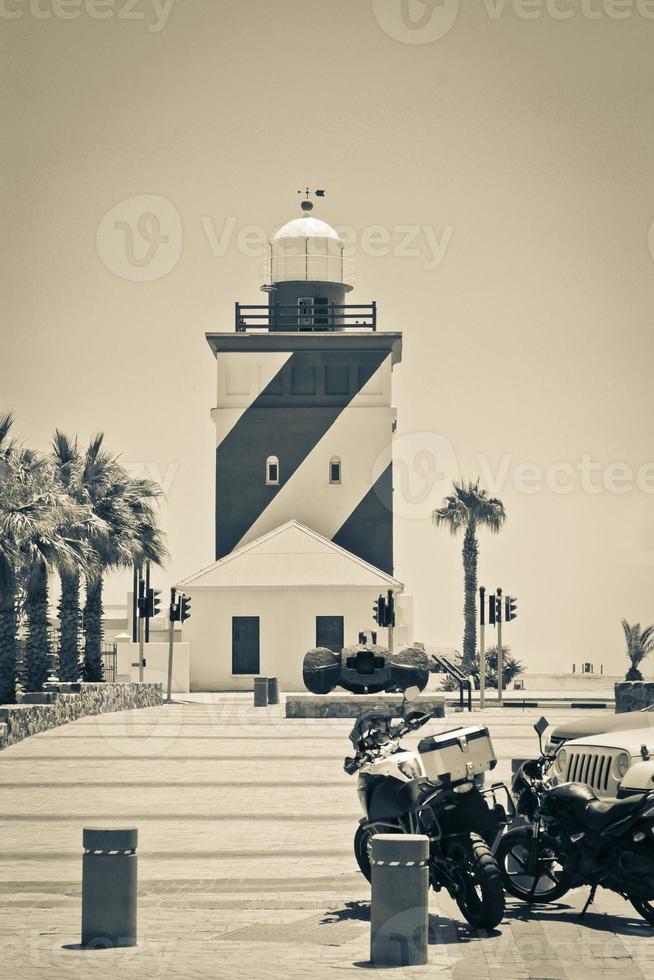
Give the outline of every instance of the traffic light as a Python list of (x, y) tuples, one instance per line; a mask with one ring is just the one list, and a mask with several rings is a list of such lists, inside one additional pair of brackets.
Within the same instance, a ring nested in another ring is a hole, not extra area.
[(386, 613), (384, 626), (391, 627), (395, 627), (395, 604), (393, 591), (389, 589), (387, 594)]
[(137, 606), (139, 619), (147, 617), (147, 599), (144, 579), (139, 579), (138, 591)]
[(190, 618), (191, 614), (191, 597), (183, 593), (182, 593), (180, 601), (180, 621), (183, 622)]
[(507, 623), (517, 618), (517, 598), (513, 596), (507, 595), (505, 598), (505, 620)]
[(145, 618), (152, 618), (156, 616), (160, 613), (161, 591), (150, 587), (146, 592), (145, 603)]
[(385, 625), (386, 615), (386, 601), (382, 595), (380, 594), (373, 606), (373, 619), (378, 625), (383, 627)]
[(488, 619), (489, 625), (495, 626), (496, 622), (496, 616), (497, 600), (495, 595), (491, 594), (488, 601), (489, 603), (489, 615)]

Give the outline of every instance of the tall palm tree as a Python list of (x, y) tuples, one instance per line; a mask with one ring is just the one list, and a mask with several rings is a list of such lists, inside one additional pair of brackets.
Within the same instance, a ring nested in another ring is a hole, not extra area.
[(464, 533), (462, 554), (464, 571), (464, 616), (463, 663), (467, 669), (474, 664), (476, 655), (476, 616), (478, 549), (477, 529), (484, 526), (494, 533), (498, 533), (507, 518), (503, 503), (497, 498), (489, 496), (486, 490), (480, 488), (479, 480), (467, 482), (463, 481), (453, 483), (453, 493), (444, 498), (443, 505), (434, 511), (432, 516), (436, 527), (446, 526), (455, 537), (462, 529)]
[[(98, 479), (92, 468), (84, 464), (76, 442), (57, 429), (53, 437), (52, 456), (57, 479), (64, 493), (79, 505), (78, 522), (67, 529), (69, 537), (79, 541), (85, 555), (87, 568), (93, 569), (98, 561), (98, 556), (94, 549), (94, 545), (110, 534), (112, 529), (95, 513), (87, 481)], [(82, 622), (80, 597), (81, 585), (81, 567), (60, 566), (59, 570), (60, 584), (60, 596), (58, 608), (60, 624), (59, 674), (63, 681), (78, 681), (82, 672), (80, 644)]]
[(26, 622), (26, 651), (25, 680), (28, 690), (40, 691), (53, 666), (49, 624), (49, 573), (57, 569), (62, 574), (74, 574), (84, 567), (86, 559), (84, 544), (75, 530), (85, 520), (86, 512), (70, 497), (61, 491), (49, 460), (31, 454), (31, 476), (36, 484), (32, 510), (35, 521), (30, 533), (24, 534), (20, 544), (20, 571), (25, 590), (24, 607)]
[(97, 559), (86, 576), (86, 595), (83, 613), (84, 647), (84, 679), (88, 681), (102, 680), (102, 598), (104, 575), (107, 571), (147, 560), (159, 565), (168, 556), (152, 503), (162, 494), (159, 486), (151, 481), (132, 479), (125, 470), (103, 447), (103, 437), (100, 433), (91, 441), (84, 458), (83, 482), (88, 491), (94, 513), (107, 530), (91, 539)]
[(631, 665), (626, 675), (626, 681), (643, 681), (643, 676), (639, 668), (644, 659), (654, 650), (654, 624), (642, 629), (639, 623), (631, 625), (623, 617), (621, 621), (627, 645), (627, 655)]
[(0, 417), (0, 704), (14, 702), (16, 694), (16, 662), (17, 586), (15, 570), (17, 555), (15, 534), (16, 512), (20, 506), (18, 473), (13, 459), (14, 443), (9, 434), (13, 423), (13, 416), (8, 413)]
[(71, 568), (82, 560), (80, 547), (66, 537), (66, 528), (79, 517), (77, 505), (57, 487), (49, 461), (9, 439), (12, 417), (0, 419), (0, 554), (0, 701), (15, 701), (16, 685), (16, 629), (19, 591), (23, 593), (26, 631), (25, 681), (30, 690), (40, 690), (51, 668), (51, 649), (48, 618), (48, 571), (54, 567)]

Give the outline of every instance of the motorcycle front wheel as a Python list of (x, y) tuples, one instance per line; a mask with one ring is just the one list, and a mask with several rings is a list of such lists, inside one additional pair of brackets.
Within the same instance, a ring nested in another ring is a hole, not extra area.
[(370, 853), (369, 848), (371, 839), (376, 832), (383, 833), (401, 833), (404, 831), (400, 828), (395, 829), (391, 826), (385, 825), (377, 830), (373, 827), (364, 827), (360, 825), (357, 829), (354, 839), (354, 852), (356, 860), (360, 870), (369, 883), (371, 880), (371, 874)]
[(638, 913), (650, 924), (654, 925), (654, 902), (638, 898), (630, 897), (629, 900)]
[(469, 841), (465, 846), (458, 844), (448, 853), (448, 857), (455, 863), (456, 869), (457, 888), (454, 897), (464, 917), (476, 929), (494, 930), (503, 919), (505, 908), (505, 901), (501, 875), (496, 861), (489, 847), (481, 837), (471, 833)]
[(495, 854), (505, 890), (512, 896), (529, 903), (547, 903), (555, 901), (567, 893), (569, 886), (566, 874), (558, 859), (555, 850), (548, 843), (547, 838), (540, 838), (534, 873), (529, 872), (530, 851), (533, 844), (533, 836), (531, 827), (521, 827), (508, 831), (501, 839)]

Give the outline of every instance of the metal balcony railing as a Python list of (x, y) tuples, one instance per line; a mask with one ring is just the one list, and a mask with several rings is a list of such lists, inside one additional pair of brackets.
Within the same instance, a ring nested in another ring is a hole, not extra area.
[(300, 306), (296, 304), (244, 305), (237, 302), (235, 306), (235, 328), (238, 333), (254, 330), (320, 331), (339, 330), (367, 330), (376, 331), (377, 321), (377, 311), (375, 302), (368, 304), (337, 304), (333, 303), (317, 304), (310, 307)]

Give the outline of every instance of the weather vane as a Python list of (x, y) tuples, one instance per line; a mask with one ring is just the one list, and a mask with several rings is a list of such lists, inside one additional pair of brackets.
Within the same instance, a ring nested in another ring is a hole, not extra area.
[(312, 192), (307, 186), (306, 191), (298, 190), (299, 195), (305, 194), (305, 199), (301, 201), (301, 207), (304, 212), (309, 212), (313, 209), (314, 205), (310, 198), (312, 195), (318, 198), (325, 198), (325, 189), (318, 189)]

